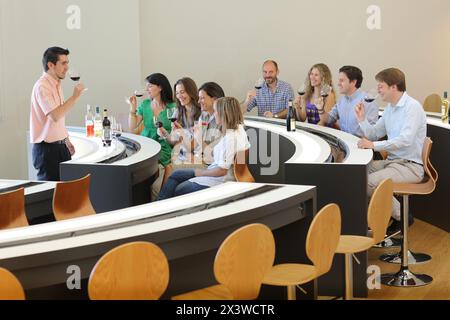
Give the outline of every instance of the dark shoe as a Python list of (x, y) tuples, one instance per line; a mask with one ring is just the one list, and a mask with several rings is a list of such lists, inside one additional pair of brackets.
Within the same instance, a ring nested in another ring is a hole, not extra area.
[[(391, 223), (387, 229), (386, 233), (388, 236), (398, 232), (401, 231), (401, 221), (398, 221), (392, 218), (391, 219)], [(409, 226), (410, 226), (414, 223), (414, 219), (413, 217), (409, 217)]]

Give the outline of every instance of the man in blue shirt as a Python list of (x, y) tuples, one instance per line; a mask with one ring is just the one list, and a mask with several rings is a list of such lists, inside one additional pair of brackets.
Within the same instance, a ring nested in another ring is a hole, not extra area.
[[(377, 74), (376, 79), (378, 83), (378, 92), (382, 100), (389, 103), (382, 116), (375, 125), (371, 125), (366, 118), (364, 106), (360, 104), (355, 110), (361, 128), (367, 138), (361, 139), (358, 143), (358, 148), (369, 149), (376, 151), (385, 151), (389, 154), (387, 160), (373, 161), (368, 167), (368, 187), (370, 196), (381, 181), (390, 177), (394, 183), (417, 183), (423, 181), (424, 171), (422, 159), (422, 151), (427, 129), (426, 116), (421, 104), (406, 93), (406, 84), (404, 72), (391, 67)], [(400, 204), (394, 197), (392, 216), (397, 222), (395, 227), (399, 228), (400, 212)], [(377, 140), (387, 135), (387, 140), (381, 141)]]
[(255, 89), (248, 92), (246, 100), (241, 106), (242, 112), (250, 112), (254, 107), (258, 107), (258, 115), (270, 118), (286, 118), (288, 109), (289, 100), (294, 100), (294, 93), (291, 85), (278, 79), (279, 72), (278, 65), (274, 60), (266, 60), (263, 65), (263, 76), (265, 81), (260, 89), (256, 90)]
[[(321, 120), (318, 124), (322, 125), (326, 125), (330, 126), (338, 121), (340, 126), (341, 130), (359, 137), (364, 137), (364, 135), (355, 114), (355, 107), (365, 100), (366, 93), (360, 89), (363, 81), (363, 76), (361, 71), (359, 68), (352, 66), (344, 66), (339, 71), (339, 79), (338, 84), (339, 92), (343, 95), (329, 113), (324, 113), (320, 115)], [(367, 120), (371, 124), (375, 124), (378, 120), (378, 105), (374, 102), (363, 104)]]

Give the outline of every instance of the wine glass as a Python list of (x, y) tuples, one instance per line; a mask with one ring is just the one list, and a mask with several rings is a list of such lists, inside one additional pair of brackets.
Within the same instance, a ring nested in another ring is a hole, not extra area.
[(303, 84), (298, 88), (297, 92), (299, 95), (300, 96), (301, 96), (305, 95), (306, 91), (306, 87), (305, 84)]
[(320, 94), (322, 98), (326, 99), (329, 95), (331, 92), (331, 86), (327, 84), (323, 84), (321, 87), (321, 89)]
[(175, 108), (168, 108), (166, 109), (167, 117), (172, 123), (173, 123), (177, 121), (177, 111), (176, 113), (177, 109)]
[(202, 127), (207, 127), (209, 123), (210, 119), (210, 114), (207, 112), (202, 112), (200, 120), (201, 120), (201, 123)]
[(263, 78), (259, 78), (255, 83), (255, 89), (260, 90), (262, 87), (264, 83), (265, 82)]
[(367, 103), (371, 103), (376, 100), (378, 96), (378, 92), (377, 89), (373, 88), (366, 92), (366, 93), (364, 97), (364, 101)]
[(142, 88), (138, 89), (134, 91), (134, 95), (138, 98), (142, 98), (144, 96), (145, 92), (146, 91)]
[[(158, 116), (153, 116), (153, 122), (156, 129), (159, 129), (163, 127), (163, 123), (158, 119)], [(160, 137), (160, 139), (165, 140), (165, 137)]]
[(70, 79), (75, 82), (79, 82), (81, 78), (81, 77), (77, 70), (73, 68), (72, 68), (68, 71)]

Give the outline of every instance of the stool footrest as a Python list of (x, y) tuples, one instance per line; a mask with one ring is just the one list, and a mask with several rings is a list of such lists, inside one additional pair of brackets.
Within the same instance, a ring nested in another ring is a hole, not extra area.
[(400, 272), (388, 274), (381, 274), (381, 283), (385, 285), (399, 287), (413, 287), (424, 286), (430, 284), (433, 280), (433, 278), (425, 274), (415, 274), (411, 272), (408, 268), (401, 268)]
[[(413, 265), (420, 264), (428, 262), (432, 259), (429, 255), (421, 253), (416, 253), (409, 251), (408, 252), (408, 265)], [(401, 264), (402, 255), (401, 251), (396, 253), (389, 253), (381, 255), (379, 259), (381, 261), (393, 264)]]

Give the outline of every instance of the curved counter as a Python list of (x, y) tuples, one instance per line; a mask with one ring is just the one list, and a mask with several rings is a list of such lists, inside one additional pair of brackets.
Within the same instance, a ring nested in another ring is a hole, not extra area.
[[(86, 298), (86, 281), (97, 260), (107, 251), (118, 245), (132, 241), (150, 241), (159, 245), (168, 257), (170, 265), (170, 283), (165, 298), (175, 294), (202, 287), (215, 283), (212, 266), (216, 252), (221, 243), (231, 232), (244, 225), (257, 222), (264, 223), (272, 229), (276, 240), (277, 261), (306, 261), (306, 255), (303, 248), (292, 245), (292, 241), (304, 244), (308, 227), (315, 211), (315, 187), (235, 183), (231, 182), (195, 193), (196, 197), (188, 195), (155, 203), (148, 204), (97, 215), (27, 227), (0, 231), (0, 265), (14, 272), (26, 289), (28, 298), (66, 298), (70, 295), (74, 295), (78, 298)], [(66, 273), (70, 266), (79, 266), (84, 281), (82, 291), (70, 293), (64, 285), (70, 276)], [(60, 289), (57, 295), (47, 288), (57, 285)]]
[[(86, 138), (84, 128), (69, 127), (68, 131), (76, 150), (72, 160), (60, 164), (61, 180), (65, 181), (77, 179), (91, 173), (90, 197), (94, 208), (98, 213), (124, 208), (149, 202), (150, 198), (151, 186), (155, 179), (158, 172), (158, 165), (160, 146), (157, 142), (142, 136), (125, 133), (118, 140), (114, 139), (111, 147), (104, 147), (100, 138)], [(27, 215), (31, 224), (53, 221), (51, 203), (54, 183), (44, 184), (38, 189), (32, 189), (26, 188), (26, 203)], [(31, 179), (35, 176), (34, 169), (30, 164), (29, 169)], [(31, 163), (31, 145), (29, 145), (29, 163)], [(34, 184), (42, 184), (42, 181)]]

